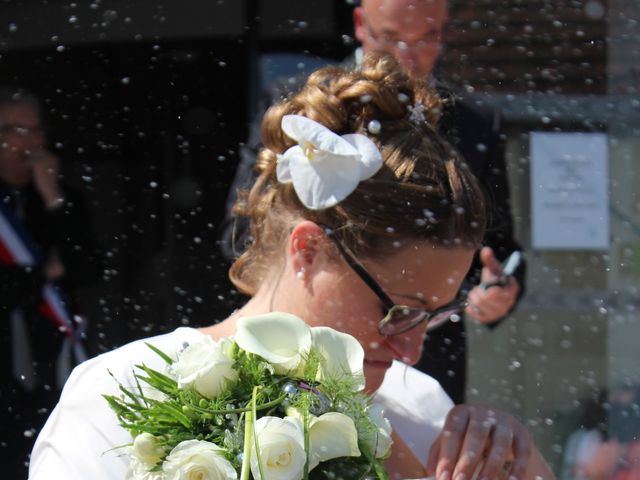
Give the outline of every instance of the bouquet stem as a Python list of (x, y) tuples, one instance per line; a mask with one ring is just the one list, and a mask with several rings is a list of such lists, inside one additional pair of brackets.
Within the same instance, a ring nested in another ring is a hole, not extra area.
[(306, 408), (303, 413), (304, 439), (304, 447), (306, 454), (306, 459), (304, 467), (303, 478), (305, 480), (309, 480), (309, 453), (308, 455), (309, 449), (309, 412)]
[(243, 459), (240, 480), (248, 480), (250, 472), (251, 448), (253, 443), (255, 442), (255, 446), (257, 461), (261, 479), (265, 478), (262, 466), (259, 449), (258, 441), (255, 435), (254, 426), (255, 419), (257, 415), (256, 410), (256, 400), (258, 388), (256, 385), (252, 390), (251, 407), (247, 411), (245, 417), (245, 427)]
[[(255, 434), (255, 430), (252, 424), (253, 441), (255, 442), (256, 457), (261, 480), (265, 480), (260, 452), (257, 436)], [(256, 421), (255, 420), (257, 416), (256, 408), (257, 396), (257, 392), (260, 386), (254, 386), (252, 393), (251, 409), (252, 417), (252, 421)]]
[(241, 471), (240, 480), (249, 480), (250, 470), (250, 465), (251, 447), (253, 439), (253, 412), (250, 410), (245, 413), (244, 447), (243, 454), (242, 466)]

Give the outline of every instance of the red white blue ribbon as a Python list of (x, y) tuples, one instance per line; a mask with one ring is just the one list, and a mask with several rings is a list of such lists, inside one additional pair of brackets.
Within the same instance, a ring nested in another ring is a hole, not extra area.
[[(81, 341), (85, 330), (85, 322), (81, 317), (72, 315), (68, 304), (63, 298), (62, 293), (54, 283), (48, 282), (43, 285), (42, 296), (42, 301), (37, 308), (39, 313), (50, 320), (58, 329), (66, 334), (65, 346), (63, 344), (63, 352), (73, 352), (77, 364), (88, 358)], [(41, 255), (38, 248), (15, 214), (12, 209), (0, 202), (0, 264), (11, 266), (36, 266), (42, 264)]]

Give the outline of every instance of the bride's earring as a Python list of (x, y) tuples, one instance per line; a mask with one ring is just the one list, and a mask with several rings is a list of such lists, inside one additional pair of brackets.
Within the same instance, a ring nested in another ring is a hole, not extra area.
[(296, 278), (297, 276), (298, 280), (303, 281), (305, 280), (306, 273), (306, 269), (303, 267), (301, 267), (299, 271), (296, 274)]

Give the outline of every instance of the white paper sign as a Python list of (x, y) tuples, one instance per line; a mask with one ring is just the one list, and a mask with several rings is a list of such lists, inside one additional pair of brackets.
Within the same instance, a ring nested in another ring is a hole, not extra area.
[(608, 147), (606, 133), (562, 133), (530, 132), (532, 229), (532, 246), (537, 249), (580, 250), (593, 250), (608, 249), (609, 245)]

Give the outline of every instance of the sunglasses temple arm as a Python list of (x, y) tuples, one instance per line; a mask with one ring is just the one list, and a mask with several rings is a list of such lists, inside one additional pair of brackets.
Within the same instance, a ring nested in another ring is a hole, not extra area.
[(345, 260), (349, 265), (367, 285), (379, 298), (384, 304), (385, 308), (389, 310), (395, 306), (395, 304), (391, 298), (384, 292), (380, 286), (363, 267), (360, 263), (356, 261), (354, 256), (335, 238), (333, 231), (329, 228), (325, 228), (325, 233), (334, 243)]

